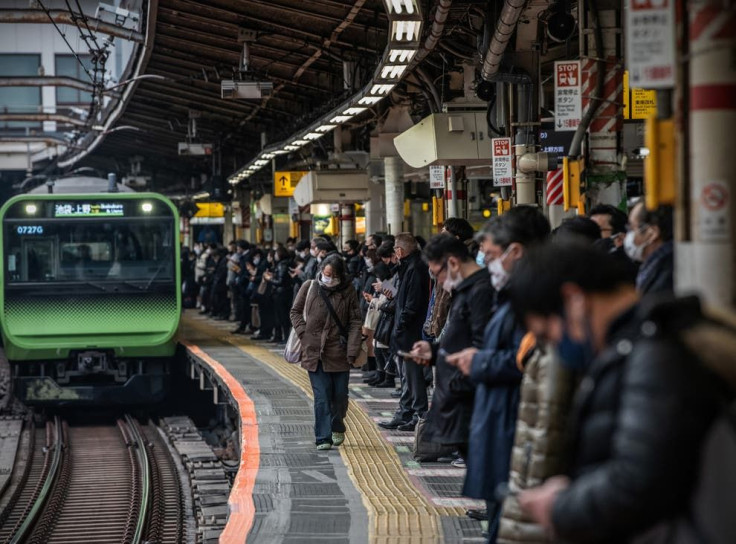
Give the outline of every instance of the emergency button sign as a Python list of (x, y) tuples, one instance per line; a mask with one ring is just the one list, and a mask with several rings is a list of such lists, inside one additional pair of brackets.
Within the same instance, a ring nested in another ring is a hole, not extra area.
[(555, 63), (555, 130), (560, 131), (575, 131), (581, 121), (582, 113), (581, 77), (582, 73), (580, 61), (560, 61)]
[(494, 186), (498, 187), (511, 186), (513, 177), (511, 147), (511, 138), (492, 138), (493, 162), (493, 170)]

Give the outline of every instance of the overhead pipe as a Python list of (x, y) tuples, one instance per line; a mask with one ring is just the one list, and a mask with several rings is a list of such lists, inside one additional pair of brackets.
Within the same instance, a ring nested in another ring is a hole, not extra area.
[(576, 158), (581, 154), (582, 142), (585, 135), (599, 107), (603, 104), (603, 100), (606, 68), (606, 64), (604, 52), (603, 37), (596, 0), (586, 0), (586, 2), (594, 28), (594, 36), (596, 64), (598, 75), (594, 92), (590, 97), (590, 103), (577, 128), (570, 146), (569, 157)]
[(528, 0), (506, 0), (498, 20), (494, 34), (484, 59), (481, 75), (484, 81), (492, 81), (495, 75), (499, 70), (501, 62), (507, 46), (514, 32), (521, 14), (526, 6)]
[[(37, 9), (0, 9), (0, 23), (8, 23), (13, 24), (17, 23), (40, 24), (45, 24), (51, 21), (55, 23), (75, 26), (75, 19), (79, 18), (69, 11), (63, 10), (49, 10), (49, 16), (44, 12)], [(132, 29), (128, 29), (90, 17), (85, 17), (87, 25), (92, 31), (136, 42), (143, 42), (144, 38), (143, 34)]]
[(452, 4), (452, 0), (438, 0), (435, 10), (434, 18), (429, 35), (414, 56), (409, 65), (409, 71), (416, 66), (434, 50), (442, 34), (449, 14), (450, 8)]
[(76, 78), (61, 76), (13, 76), (9, 77), (0, 77), (0, 87), (10, 87), (31, 86), (35, 87), (50, 86), (61, 86), (73, 88), (88, 92), (92, 92), (94, 88), (92, 83), (80, 80)]
[(48, 121), (74, 125), (75, 126), (86, 126), (86, 121), (81, 119), (70, 117), (65, 115), (50, 113), (35, 113), (31, 114), (23, 113), (0, 113), (0, 121), (17, 122), (17, 121), (40, 122), (44, 122)]

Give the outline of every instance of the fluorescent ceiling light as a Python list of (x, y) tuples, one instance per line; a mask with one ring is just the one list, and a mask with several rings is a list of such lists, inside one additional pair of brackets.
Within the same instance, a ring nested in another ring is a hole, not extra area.
[(358, 103), (364, 105), (373, 105), (381, 101), (383, 97), (377, 96), (367, 96), (362, 98), (361, 98)]
[(405, 13), (412, 14), (416, 12), (416, 7), (413, 0), (391, 0), (387, 1), (388, 7), (389, 12), (400, 14)]
[(261, 159), (254, 162), (257, 167), (259, 167), (263, 166), (269, 162), (268, 160)]
[(328, 132), (334, 129), (338, 125), (332, 124), (324, 124), (315, 129), (316, 132)]
[(288, 152), (289, 151), (295, 151), (299, 149), (300, 147), (301, 146), (297, 145), (289, 144), (291, 145), (286, 145), (284, 149)]
[(371, 88), (370, 95), (376, 95), (385, 96), (394, 88), (394, 84), (376, 84)]
[(298, 139), (300, 140), (295, 140), (293, 143), (293, 145), (301, 147), (302, 146), (306, 145), (308, 142), (308, 140), (306, 139)]
[(334, 123), (341, 124), (347, 122), (350, 118), (351, 120), (351, 115), (340, 115), (333, 117), (330, 121), (330, 123)]
[(362, 107), (351, 107), (349, 108), (342, 113), (345, 115), (357, 115), (365, 111), (368, 108)]
[(287, 154), (289, 150), (288, 151), (285, 147), (284, 149), (281, 149), (273, 151), (273, 154), (276, 155), (280, 155)]
[(421, 25), (421, 21), (411, 21), (401, 20), (401, 21), (392, 21), (392, 30), (391, 35), (393, 40), (412, 42), (418, 40), (419, 36), (419, 32)]
[(275, 155), (272, 153), (263, 153), (261, 156), (261, 158), (266, 159), (270, 159), (274, 158)]
[(315, 140), (319, 138), (324, 135), (323, 133), (313, 132), (311, 132), (303, 137), (307, 140)]
[(394, 63), (398, 62), (405, 63), (410, 61), (413, 57), (416, 52), (416, 49), (390, 49), (388, 56), (390, 62)]
[(382, 68), (381, 73), (381, 78), (386, 79), (400, 79), (407, 67), (407, 65), (387, 65)]

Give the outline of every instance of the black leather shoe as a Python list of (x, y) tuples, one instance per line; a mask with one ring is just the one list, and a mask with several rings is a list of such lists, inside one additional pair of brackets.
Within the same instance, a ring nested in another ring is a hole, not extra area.
[(394, 391), (389, 395), (393, 398), (400, 398), (401, 396), (401, 391), (402, 390), (398, 389)]
[(487, 510), (468, 509), (470, 510), (466, 510), (466, 514), (469, 518), (477, 520), (482, 521), (488, 520), (488, 515)]
[(415, 430), (416, 426), (416, 422), (415, 421), (412, 421), (405, 423), (397, 427), (397, 430), (407, 432), (412, 432)]
[(395, 418), (389, 421), (379, 422), (378, 426), (383, 428), (392, 430), (397, 429), (408, 422)]
[(387, 379), (382, 382), (376, 385), (377, 388), (395, 388), (395, 380), (391, 379), (391, 380)]
[(269, 339), (271, 338), (264, 335), (260, 335), (260, 334), (252, 337), (252, 340), (261, 341), (266, 341), (271, 340)]
[(240, 328), (236, 328), (236, 329), (231, 331), (231, 334), (244, 334), (245, 330), (246, 329)]

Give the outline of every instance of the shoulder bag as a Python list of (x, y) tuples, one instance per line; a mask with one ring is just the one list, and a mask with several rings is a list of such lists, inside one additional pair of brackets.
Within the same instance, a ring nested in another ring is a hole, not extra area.
[[(298, 364), (301, 360), (301, 352), (302, 350), (301, 341), (294, 327), (292, 327), (288, 338), (286, 344), (283, 355), (284, 359), (289, 363), (294, 364)], [(305, 300), (303, 313), (303, 317), (306, 323), (307, 317), (307, 304), (315, 282), (316, 281), (312, 280), (309, 286)]]

